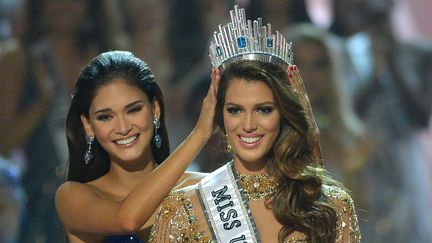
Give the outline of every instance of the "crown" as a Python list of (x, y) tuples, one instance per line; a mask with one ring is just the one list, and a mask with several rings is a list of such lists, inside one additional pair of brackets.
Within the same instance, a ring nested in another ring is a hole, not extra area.
[(224, 25), (219, 25), (219, 32), (214, 31), (214, 40), (210, 41), (209, 54), (212, 66), (224, 69), (227, 64), (239, 60), (259, 60), (274, 63), (283, 66), (291, 65), (293, 61), (292, 43), (286, 41), (284, 36), (277, 31), (274, 35), (271, 32), (271, 24), (263, 26), (261, 17), (254, 21), (246, 20), (245, 8), (238, 8), (238, 5), (234, 5), (234, 10), (230, 10), (231, 22)]

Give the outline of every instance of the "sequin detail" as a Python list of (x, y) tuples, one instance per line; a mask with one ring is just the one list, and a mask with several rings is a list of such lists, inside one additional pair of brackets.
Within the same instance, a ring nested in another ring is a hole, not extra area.
[[(195, 205), (191, 201), (189, 197), (182, 191), (177, 191), (172, 193), (165, 199), (160, 208), (155, 225), (153, 226), (149, 242), (152, 243), (158, 242), (171, 243), (177, 242), (206, 243), (215, 243), (210, 237), (199, 231), (198, 223), (203, 223), (205, 219), (197, 217), (195, 211), (200, 209), (194, 209)], [(323, 192), (328, 199), (330, 204), (335, 209), (338, 219), (336, 229), (336, 243), (360, 243), (361, 237), (357, 217), (353, 201), (347, 192), (340, 188), (331, 186), (323, 186)], [(283, 242), (288, 243), (307, 243), (307, 236), (301, 232), (295, 231)]]
[(202, 232), (199, 232), (198, 227), (198, 219), (193, 210), (194, 206), (193, 204), (183, 191), (179, 190), (171, 193), (166, 197), (161, 206), (157, 217), (157, 221), (153, 227), (150, 237), (149, 243), (160, 242), (171, 242), (206, 243), (214, 243), (208, 237), (204, 237)]
[(354, 202), (347, 192), (338, 187), (323, 186), (324, 193), (329, 199), (332, 205), (335, 209), (338, 219), (336, 227), (336, 242), (353, 243), (357, 243), (361, 242), (361, 235), (358, 223), (358, 219), (355, 210)]

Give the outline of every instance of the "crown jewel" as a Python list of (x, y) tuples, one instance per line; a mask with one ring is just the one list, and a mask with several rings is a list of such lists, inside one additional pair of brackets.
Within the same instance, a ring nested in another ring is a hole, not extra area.
[(271, 25), (262, 26), (262, 18), (252, 21), (246, 19), (245, 9), (239, 7), (235, 4), (234, 9), (230, 11), (231, 22), (224, 25), (219, 25), (219, 32), (214, 31), (214, 40), (212, 40), (209, 49), (209, 54), (211, 61), (213, 67), (220, 67), (225, 68), (226, 64), (239, 60), (258, 60), (275, 63), (284, 66), (291, 65), (293, 61), (292, 44), (291, 42), (288, 43), (283, 36), (277, 30), (275, 34), (271, 34)]

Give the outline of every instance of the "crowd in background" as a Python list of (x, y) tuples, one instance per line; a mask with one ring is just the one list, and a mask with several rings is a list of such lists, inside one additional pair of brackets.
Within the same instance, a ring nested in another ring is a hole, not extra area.
[[(0, 141), (0, 242), (61, 242), (66, 238), (54, 210), (54, 196), (56, 188), (64, 181), (67, 150), (64, 127), (65, 117), (76, 78), (81, 68), (99, 52), (117, 49), (130, 50), (149, 64), (165, 96), (168, 131), (172, 146), (176, 147), (196, 121), (201, 103), (210, 82), (210, 63), (208, 59), (208, 43), (218, 25), (229, 21), (228, 9), (232, 9), (233, 2), (226, 0), (91, 0), (0, 0)], [(394, 18), (409, 1), (399, 0), (325, 0), (315, 1), (293, 0), (242, 0), (234, 2), (245, 8), (248, 19), (262, 18), (294, 43), (294, 59), (302, 74), (321, 133), (321, 141), (326, 168), (349, 188), (357, 205), (363, 242), (429, 242), (432, 237), (432, 223), (429, 218), (432, 207), (432, 127), (431, 123), (432, 89), (432, 33), (415, 36), (413, 30), (425, 26), (407, 23), (406, 17)], [(220, 167), (216, 162), (229, 160), (224, 139), (216, 136), (212, 138), (192, 165), (191, 170), (208, 172)], [(428, 6), (427, 0), (411, 1), (414, 10), (422, 5)], [(397, 27), (410, 28), (407, 32)]]

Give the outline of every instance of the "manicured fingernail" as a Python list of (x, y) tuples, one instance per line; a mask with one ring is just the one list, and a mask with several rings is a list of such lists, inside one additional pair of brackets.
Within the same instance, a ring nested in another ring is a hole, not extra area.
[(289, 70), (293, 70), (293, 66), (291, 66), (290, 65)]
[(292, 78), (294, 76), (291, 74), (289, 74), (289, 78)]
[(297, 70), (297, 66), (294, 66), (294, 70)]

